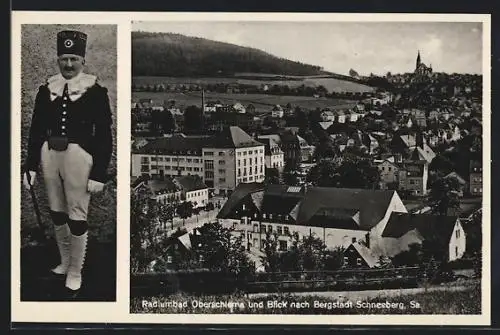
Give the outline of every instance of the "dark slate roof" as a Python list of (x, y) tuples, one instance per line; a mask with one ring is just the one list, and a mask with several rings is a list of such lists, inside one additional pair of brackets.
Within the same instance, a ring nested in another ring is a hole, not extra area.
[(258, 146), (262, 146), (263, 144), (255, 140), (240, 128), (235, 126), (228, 127), (225, 127), (221, 132), (214, 136), (194, 136), (176, 135), (169, 137), (164, 137), (153, 140), (141, 148), (134, 150), (134, 153), (155, 154), (166, 154), (174, 152), (185, 153), (189, 151), (201, 153), (201, 148), (238, 148)]
[[(239, 185), (219, 213), (218, 218), (232, 218), (234, 208), (240, 205), (247, 196), (251, 197), (253, 193), (261, 192), (258, 197), (260, 204), (256, 206), (262, 213), (284, 215), (290, 215), (298, 224), (302, 225), (349, 229), (368, 230), (382, 220), (396, 191), (391, 191), (313, 187), (309, 187), (305, 190), (299, 187), (291, 187), (283, 185), (265, 185), (258, 183)], [(354, 218), (359, 211), (359, 225)]]
[(353, 242), (344, 252), (345, 255), (348, 251), (348, 250), (352, 249), (356, 250), (359, 255), (367, 264), (370, 268), (373, 268), (379, 266), (379, 261), (377, 257), (372, 253), (372, 251), (365, 246), (357, 242)]
[(239, 183), (233, 192), (219, 212), (217, 216), (219, 218), (227, 218), (228, 216), (234, 208), (236, 206), (247, 196), (253, 193), (264, 189), (264, 185), (261, 183)]
[(158, 138), (149, 142), (149, 143), (142, 147), (134, 151), (134, 153), (153, 154), (168, 154), (174, 152), (186, 152), (188, 151), (197, 152), (201, 155), (201, 149), (207, 144), (208, 137), (196, 137), (177, 135), (173, 135), (175, 136), (169, 137)]
[(197, 190), (206, 189), (207, 187), (199, 176), (195, 176), (191, 175), (192, 176), (183, 176), (175, 177), (175, 181), (180, 184), (180, 185), (185, 192), (195, 191)]
[(216, 135), (212, 140), (211, 146), (218, 148), (238, 148), (260, 146), (264, 145), (254, 139), (240, 128), (235, 126), (231, 126), (223, 129), (223, 131)]
[(167, 178), (163, 180), (149, 180), (144, 184), (154, 193), (152, 194), (169, 193), (178, 191), (178, 188), (176, 184), (171, 180)]
[(458, 218), (454, 216), (444, 216), (428, 214), (419, 214), (399, 213), (393, 212), (390, 217), (386, 226), (382, 234), (382, 237), (387, 237), (398, 238), (413, 230), (417, 230), (423, 239), (435, 238), (440, 242), (447, 245), (453, 231), (456, 222)]

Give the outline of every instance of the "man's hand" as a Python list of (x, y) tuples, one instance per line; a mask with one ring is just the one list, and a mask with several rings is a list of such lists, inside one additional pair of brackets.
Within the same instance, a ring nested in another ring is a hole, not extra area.
[(24, 187), (28, 190), (30, 190), (32, 186), (34, 186), (36, 179), (36, 172), (34, 171), (25, 171), (27, 172), (23, 173), (23, 183)]
[(100, 182), (89, 179), (88, 182), (87, 188), (90, 193), (96, 193), (102, 191), (104, 187), (104, 184)]

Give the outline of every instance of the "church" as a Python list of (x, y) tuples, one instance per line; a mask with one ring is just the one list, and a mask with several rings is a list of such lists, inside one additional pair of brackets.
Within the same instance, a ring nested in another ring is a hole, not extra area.
[(415, 69), (414, 74), (418, 76), (430, 76), (432, 73), (432, 65), (428, 67), (427, 65), (422, 62), (421, 63), (421, 58), (419, 50), (418, 53), (416, 61), (416, 67)]

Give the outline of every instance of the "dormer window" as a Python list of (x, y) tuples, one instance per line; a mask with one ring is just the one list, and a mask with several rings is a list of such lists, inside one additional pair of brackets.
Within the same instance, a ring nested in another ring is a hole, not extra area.
[(245, 210), (246, 208), (245, 204), (242, 205), (242, 210)]

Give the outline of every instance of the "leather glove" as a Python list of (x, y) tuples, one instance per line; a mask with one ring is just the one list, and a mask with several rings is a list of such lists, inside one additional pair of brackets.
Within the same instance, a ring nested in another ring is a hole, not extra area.
[(88, 181), (87, 190), (91, 193), (95, 193), (100, 192), (102, 191), (104, 187), (104, 183), (103, 183), (89, 179)]
[[(34, 171), (28, 171), (24, 173), (23, 174), (23, 183), (24, 187), (28, 190), (30, 190), (32, 186), (34, 186), (36, 179), (36, 172)], [(29, 175), (29, 179), (28, 177)]]

